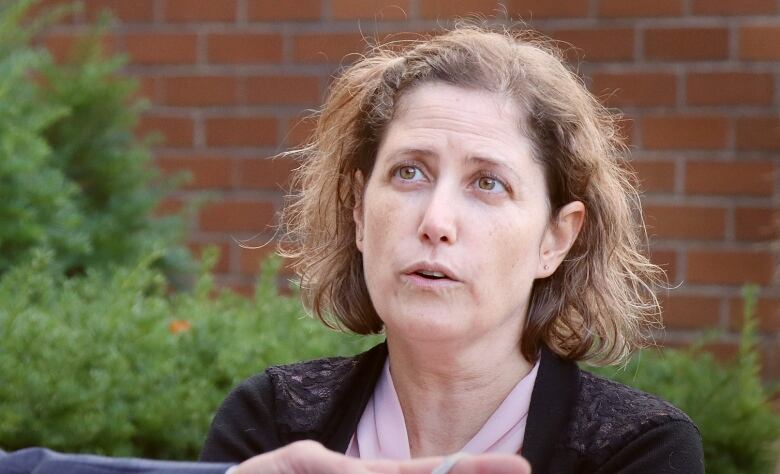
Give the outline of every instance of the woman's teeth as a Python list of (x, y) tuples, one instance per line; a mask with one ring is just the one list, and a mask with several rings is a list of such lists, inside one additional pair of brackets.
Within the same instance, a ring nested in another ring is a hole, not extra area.
[(441, 272), (431, 271), (418, 271), (416, 273), (424, 277), (429, 278), (433, 278), (437, 279), (441, 278), (445, 278), (446, 276), (445, 274)]

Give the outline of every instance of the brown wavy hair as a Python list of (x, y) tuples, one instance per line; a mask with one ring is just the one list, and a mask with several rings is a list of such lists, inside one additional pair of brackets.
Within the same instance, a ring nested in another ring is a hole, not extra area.
[(527, 117), (519, 126), (531, 138), (534, 159), (543, 164), (552, 214), (571, 201), (582, 201), (587, 212), (582, 230), (564, 261), (550, 278), (535, 280), (520, 345), (524, 357), (534, 361), (542, 344), (568, 360), (586, 360), (600, 364), (620, 362), (647, 340), (650, 328), (659, 325), (660, 308), (654, 291), (663, 281), (663, 272), (643, 255), (647, 242), (638, 195), (628, 171), (621, 164), (627, 154), (613, 114), (598, 103), (575, 74), (565, 66), (559, 47), (532, 31), (491, 30), (482, 26), (464, 25), (437, 35), (403, 43), (378, 46), (336, 76), (324, 105), (316, 115), (316, 127), (310, 140), (301, 148), (285, 153), (303, 160), (293, 179), (294, 194), (282, 213), (280, 254), (293, 258), (305, 305), (326, 325), (362, 334), (379, 333), (384, 327), (371, 302), (363, 274), (362, 257), (355, 244), (355, 170), (370, 176), (380, 142), (401, 96), (419, 84), (437, 81), (457, 86), (501, 93), (515, 98)]

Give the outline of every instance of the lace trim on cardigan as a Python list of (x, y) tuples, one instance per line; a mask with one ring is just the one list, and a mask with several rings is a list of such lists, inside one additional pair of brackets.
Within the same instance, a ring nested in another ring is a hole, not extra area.
[(603, 378), (585, 371), (581, 371), (580, 393), (569, 422), (567, 432), (563, 438), (564, 445), (581, 455), (596, 460), (597, 464), (605, 461), (626, 444), (641, 434), (664, 423), (674, 421), (684, 421), (692, 423), (689, 417), (677, 408), (655, 396)]
[(323, 416), (333, 412), (333, 406), (340, 399), (340, 395), (347, 386), (344, 382), (350, 378), (350, 374), (357, 363), (357, 357), (335, 357), (294, 364), (271, 367), (266, 371), (272, 382), (275, 390), (277, 422), (289, 432), (299, 433), (306, 432), (317, 432), (321, 427)]

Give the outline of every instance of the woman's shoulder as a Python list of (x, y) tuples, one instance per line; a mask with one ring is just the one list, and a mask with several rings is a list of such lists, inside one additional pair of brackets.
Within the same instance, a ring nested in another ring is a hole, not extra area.
[(343, 385), (345, 381), (350, 380), (350, 375), (362, 365), (366, 365), (369, 360), (384, 356), (382, 351), (383, 343), (365, 352), (352, 356), (340, 356), (328, 357), (292, 363), (269, 366), (264, 371), (251, 376), (243, 381), (233, 389), (232, 393), (250, 393), (265, 392), (276, 398), (294, 398), (303, 397), (310, 402), (320, 399), (327, 399), (332, 388)]
[(381, 344), (363, 353), (349, 357), (330, 357), (282, 365), (271, 366), (262, 373), (248, 379), (235, 390), (252, 392), (263, 391), (273, 400), (274, 414), (275, 421), (284, 429), (292, 433), (306, 433), (319, 431), (322, 424), (338, 407), (347, 398), (355, 396), (353, 388), (357, 379), (364, 380), (371, 377), (373, 372), (383, 363), (386, 352), (385, 345)]
[(325, 441), (323, 433), (332, 415), (344, 405), (344, 401), (355, 398), (354, 381), (367, 372), (373, 372), (380, 359), (383, 364), (386, 349), (378, 346), (366, 352), (352, 357), (331, 357), (284, 365), (271, 366), (264, 371), (249, 377), (232, 389), (219, 408), (214, 418), (200, 460), (238, 462), (260, 453), (266, 452), (298, 439), (314, 439)]
[[(582, 369), (580, 377), (580, 387), (578, 400), (575, 407), (577, 419), (582, 420), (582, 428), (601, 426), (606, 422), (619, 421), (622, 429), (617, 431), (628, 431), (642, 427), (674, 421), (693, 423), (691, 419), (681, 410), (659, 397), (597, 375)], [(606, 426), (599, 431), (608, 431)], [(608, 430), (614, 432), (614, 426)]]
[(580, 374), (580, 388), (571, 416), (566, 442), (568, 447), (593, 460), (599, 465), (623, 459), (639, 459), (632, 451), (637, 450), (660, 455), (669, 448), (676, 449), (678, 456), (682, 456), (678, 461), (681, 465), (690, 467), (691, 459), (700, 459), (701, 447), (701, 436), (694, 422), (681, 410), (659, 397), (582, 370)]

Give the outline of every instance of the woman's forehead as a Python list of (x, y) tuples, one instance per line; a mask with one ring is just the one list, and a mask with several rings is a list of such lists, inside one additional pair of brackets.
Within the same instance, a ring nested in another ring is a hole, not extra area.
[(524, 110), (519, 105), (518, 101), (508, 93), (491, 91), (486, 89), (449, 84), (441, 81), (433, 81), (417, 85), (403, 92), (397, 100), (392, 120), (397, 120), (412, 111), (417, 111), (421, 108), (425, 109), (438, 106), (456, 106), (465, 112), (477, 113), (489, 111), (498, 118), (509, 123), (519, 123), (524, 117)]
[(405, 153), (421, 155), (441, 153), (455, 149), (472, 156), (496, 160), (507, 159), (519, 153), (530, 153), (530, 143), (519, 125), (520, 113), (513, 100), (507, 100), (503, 95), (483, 90), (465, 88), (438, 83), (420, 86), (403, 97), (399, 104), (399, 112), (389, 124), (379, 150), (380, 155)]

